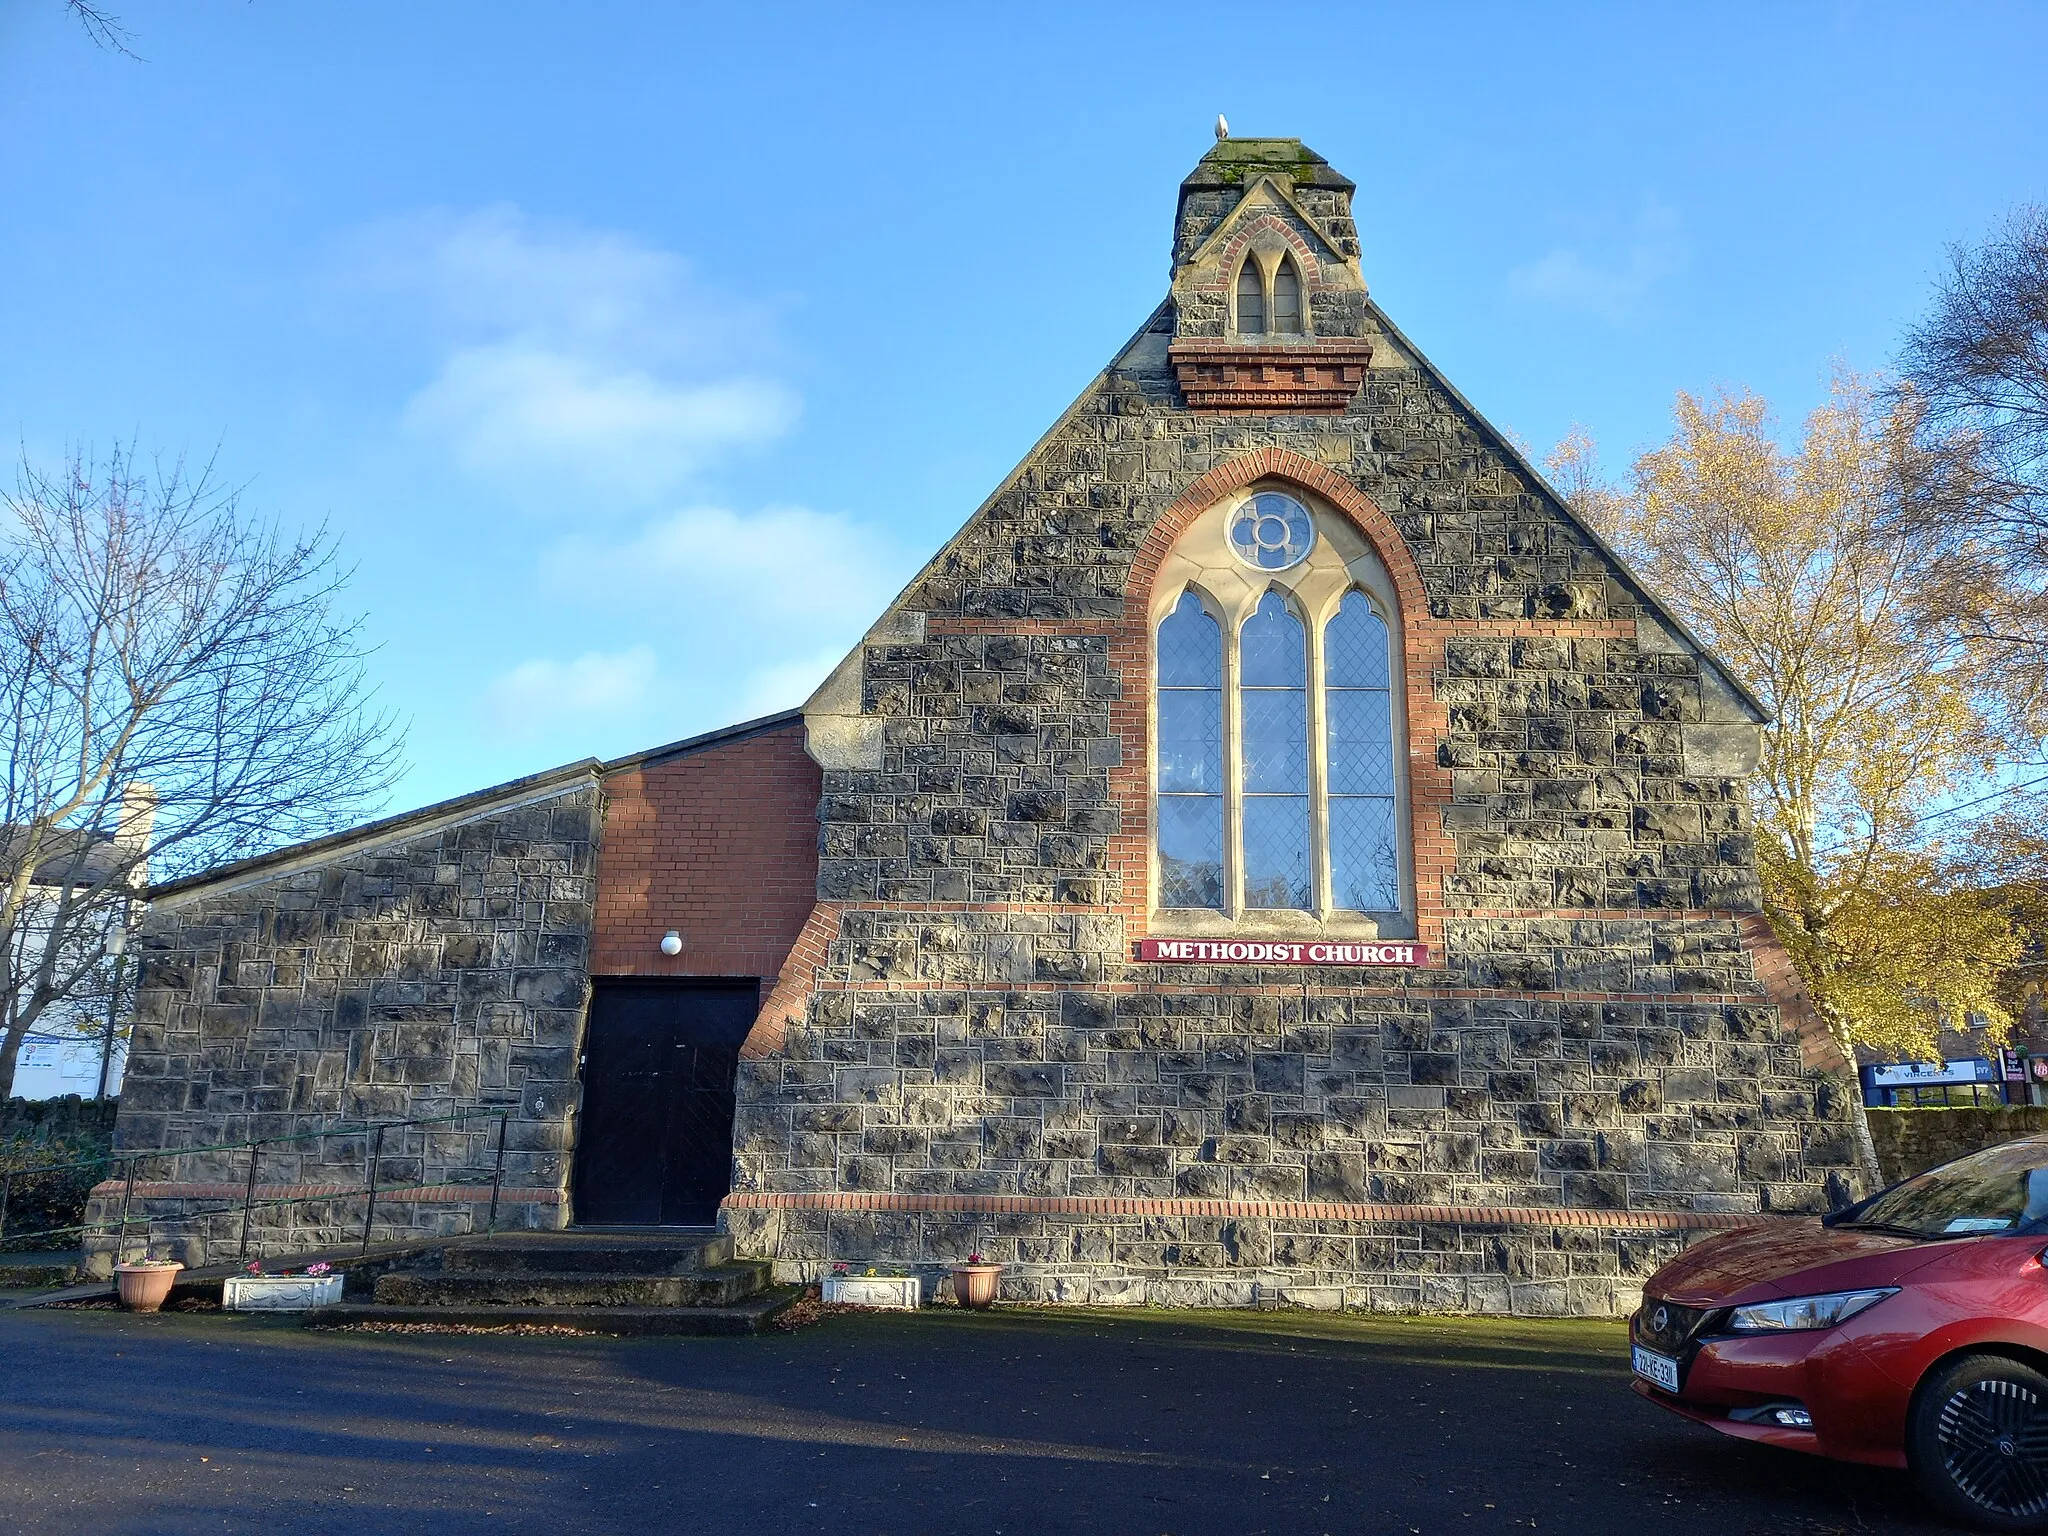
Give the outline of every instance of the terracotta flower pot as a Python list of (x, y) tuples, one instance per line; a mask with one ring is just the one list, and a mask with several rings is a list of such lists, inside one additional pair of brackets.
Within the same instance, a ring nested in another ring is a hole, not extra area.
[(998, 1263), (955, 1265), (951, 1267), (955, 1297), (962, 1306), (978, 1310), (988, 1309), (996, 1301), (999, 1277), (1003, 1266)]
[(184, 1267), (176, 1262), (119, 1263), (116, 1268), (119, 1299), (123, 1307), (138, 1313), (156, 1313), (169, 1295), (177, 1273)]

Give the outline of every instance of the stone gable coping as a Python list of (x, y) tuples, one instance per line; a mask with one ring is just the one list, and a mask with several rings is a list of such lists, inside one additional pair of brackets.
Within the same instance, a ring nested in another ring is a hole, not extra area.
[(1183, 267), (1209, 265), (1209, 273), (1190, 277), (1185, 286), (1192, 291), (1223, 292), (1244, 251), (1261, 232), (1274, 233), (1285, 241), (1301, 266), (1304, 285), (1329, 282), (1323, 268), (1331, 264), (1343, 269), (1350, 265), (1335, 243), (1287, 192), (1266, 176), (1260, 181), (1273, 191), (1323, 246), (1321, 253), (1314, 249), (1297, 228), (1268, 207), (1247, 213), (1242, 201), (1184, 262)]
[(411, 841), (469, 822), (542, 800), (594, 783), (605, 767), (598, 759), (589, 758), (431, 805), (149, 887), (144, 894), (154, 910), (167, 910), (194, 899), (224, 895), (246, 886), (290, 874), (392, 843)]

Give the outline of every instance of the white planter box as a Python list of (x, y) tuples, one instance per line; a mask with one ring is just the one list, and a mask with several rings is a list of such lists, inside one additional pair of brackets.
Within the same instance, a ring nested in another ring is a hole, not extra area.
[(823, 1283), (823, 1300), (828, 1303), (905, 1310), (916, 1310), (922, 1302), (922, 1282), (918, 1276), (847, 1276), (828, 1276)]
[(341, 1302), (343, 1289), (343, 1276), (336, 1274), (321, 1276), (260, 1276), (240, 1275), (227, 1277), (224, 1282), (223, 1307), (229, 1311), (298, 1311)]

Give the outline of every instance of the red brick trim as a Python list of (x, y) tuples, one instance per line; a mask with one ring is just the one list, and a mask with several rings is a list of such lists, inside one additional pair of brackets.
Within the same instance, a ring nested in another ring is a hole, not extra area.
[[(1264, 211), (1246, 219), (1228, 234), (1213, 256), (1205, 264), (1206, 270), (1190, 280), (1188, 287), (1195, 292), (1228, 293), (1237, 276), (1244, 255), (1259, 233), (1275, 233), (1288, 245), (1299, 269), (1306, 300), (1307, 290), (1323, 285), (1323, 263), (1310, 243), (1277, 211)], [(1318, 237), (1327, 241), (1329, 237), (1318, 230)]]
[[(108, 1180), (93, 1187), (89, 1199), (117, 1199), (128, 1193), (135, 1199), (228, 1199), (240, 1204), (250, 1188), (241, 1181), (213, 1183), (157, 1181), (137, 1181), (130, 1191), (123, 1180)], [(443, 1184), (376, 1191), (378, 1204), (489, 1203), (493, 1193), (490, 1185)], [(303, 1184), (256, 1184), (253, 1191), (255, 1202), (313, 1199), (367, 1198), (368, 1192), (362, 1184), (311, 1183)], [(563, 1198), (561, 1189), (506, 1186), (496, 1192), (501, 1204), (560, 1204)], [(173, 1149), (162, 1155), (177, 1155)]]
[[(805, 749), (805, 727), (798, 717), (679, 755), (634, 760), (606, 772), (606, 817), (599, 851), (591, 971), (599, 976), (775, 977), (816, 903), (818, 850), (815, 818), (823, 776)], [(669, 958), (658, 947), (670, 929), (682, 939), (681, 953)]]
[[(1464, 618), (1432, 621), (1463, 639), (1491, 636), (1502, 638), (1523, 637), (1634, 639), (1638, 630), (1631, 621), (1606, 620)], [(927, 621), (927, 635), (969, 635), (980, 634), (1068, 636), (1090, 634), (1116, 635), (1122, 631), (1124, 620), (1086, 619), (1005, 618), (974, 615), (931, 615)]]
[(1803, 1064), (1808, 1068), (1827, 1071), (1849, 1071), (1851, 1067), (1800, 978), (1790, 956), (1763, 914), (1745, 914), (1741, 920), (1742, 944), (1765, 991), (1799, 1039)]
[(1338, 414), (1346, 410), (1361, 386), (1374, 351), (1369, 341), (1352, 338), (1325, 338), (1300, 346), (1260, 345), (1222, 339), (1180, 339), (1170, 345), (1169, 356), (1188, 409), (1198, 412), (1272, 414)]
[(1151, 832), (1150, 774), (1151, 642), (1149, 619), (1153, 589), (1162, 563), (1187, 526), (1223, 497), (1263, 479), (1284, 479), (1310, 491), (1345, 513), (1378, 554), (1396, 588), (1406, 681), (1411, 831), (1419, 941), (1438, 949), (1443, 943), (1444, 883), (1455, 867), (1454, 846), (1442, 823), (1451, 795), (1451, 775), (1438, 761), (1438, 746), (1448, 730), (1449, 711), (1436, 697), (1435, 679), (1443, 664), (1445, 640), (1460, 628), (1432, 619), (1419, 567), (1392, 520), (1348, 479), (1298, 454), (1272, 446), (1235, 455), (1194, 481), (1156, 521), (1134, 558), (1125, 589), (1122, 622), (1109, 631), (1111, 660), (1121, 672), (1122, 698), (1111, 705), (1113, 727), (1122, 739), (1122, 764), (1111, 773), (1111, 792), (1121, 811), (1121, 832), (1110, 840), (1109, 865), (1122, 879), (1126, 917), (1142, 922), (1150, 914)]
[(844, 903), (820, 902), (793, 943), (741, 1049), (742, 1060), (772, 1055), (780, 1049), (789, 1024), (801, 1018), (816, 987), (817, 978), (828, 957), (829, 945), (838, 933)]
[(1792, 1218), (1763, 1214), (1604, 1210), (1576, 1208), (1472, 1206), (1427, 1204), (1265, 1201), (1058, 1196), (901, 1194), (882, 1192), (734, 1192), (721, 1203), (725, 1209), (789, 1209), (1004, 1215), (1041, 1214), (1047, 1215), (1218, 1218), (1413, 1224), (1417, 1223), (1642, 1231), (1727, 1230)]

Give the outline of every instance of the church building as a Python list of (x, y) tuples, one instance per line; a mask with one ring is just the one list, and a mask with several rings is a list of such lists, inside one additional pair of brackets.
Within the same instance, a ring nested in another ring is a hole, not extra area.
[[(1766, 714), (1378, 307), (1361, 266), (1353, 184), (1297, 140), (1222, 138), (1179, 187), (1165, 298), (801, 709), (609, 762), (590, 760), (153, 889), (118, 1144), (171, 1149), (284, 1137), (259, 1172), (264, 1190), (332, 1192), (265, 1215), (258, 1239), (278, 1250), (340, 1241), (361, 1216), (362, 1139), (311, 1137), (333, 1126), (471, 1115), (389, 1131), (377, 1236), (475, 1231), (494, 1191), (502, 1224), (716, 1225), (785, 1278), (816, 1278), (834, 1263), (942, 1266), (977, 1250), (1005, 1265), (1005, 1297), (1099, 1303), (1349, 1306), (1603, 1315), (1631, 1308), (1641, 1278), (1698, 1231), (1824, 1205), (1853, 1164), (1846, 1083), (1801, 1039), (1785, 961), (1763, 922), (1747, 791)], [(101, 1189), (205, 1257), (207, 1233), (177, 1222), (245, 1164), (196, 1156), (138, 1190)]]

